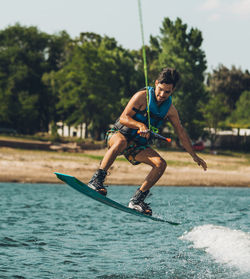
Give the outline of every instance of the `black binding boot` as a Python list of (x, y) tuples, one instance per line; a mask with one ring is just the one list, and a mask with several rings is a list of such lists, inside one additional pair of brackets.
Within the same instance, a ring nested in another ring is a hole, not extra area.
[(152, 210), (149, 205), (150, 204), (145, 203), (144, 201), (148, 194), (149, 194), (149, 190), (143, 192), (139, 189), (138, 188), (136, 192), (134, 195), (131, 199), (128, 206), (130, 208), (136, 210), (140, 212), (148, 215), (152, 215)]
[(96, 191), (101, 194), (105, 196), (107, 195), (107, 190), (103, 184), (107, 174), (106, 170), (98, 169), (94, 174), (90, 181), (89, 180), (88, 186)]

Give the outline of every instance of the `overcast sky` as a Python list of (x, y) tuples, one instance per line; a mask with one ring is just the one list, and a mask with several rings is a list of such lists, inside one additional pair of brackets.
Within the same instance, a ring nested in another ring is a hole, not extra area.
[[(162, 24), (164, 17), (170, 17), (172, 21), (179, 17), (190, 27), (197, 28), (202, 31), (204, 41), (202, 47), (205, 51), (208, 64), (208, 72), (215, 68), (221, 63), (228, 67), (234, 65), (250, 72), (250, 0), (141, 0), (144, 25), (145, 41), (148, 42), (150, 34), (155, 36), (159, 35), (159, 30)], [(65, 29), (73, 38), (77, 36), (82, 32), (95, 32), (101, 35), (106, 35), (115, 38), (119, 44), (126, 48), (133, 49), (139, 49), (142, 43), (141, 39), (138, 12), (137, 0), (0, 0), (0, 29), (3, 29), (18, 22), (22, 25), (29, 26), (33, 25), (38, 27), (42, 31), (52, 34)]]

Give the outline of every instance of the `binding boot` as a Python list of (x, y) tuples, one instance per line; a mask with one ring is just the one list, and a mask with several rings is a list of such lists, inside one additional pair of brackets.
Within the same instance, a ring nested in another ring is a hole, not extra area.
[(94, 174), (90, 181), (89, 180), (88, 186), (96, 191), (101, 194), (105, 196), (107, 195), (107, 190), (103, 184), (107, 174), (107, 171), (100, 169), (98, 169)]
[(136, 210), (140, 212), (148, 215), (152, 215), (152, 210), (149, 205), (150, 204), (145, 203), (144, 201), (148, 194), (149, 194), (149, 190), (143, 192), (139, 189), (138, 188), (134, 195), (131, 199), (128, 206), (130, 208)]

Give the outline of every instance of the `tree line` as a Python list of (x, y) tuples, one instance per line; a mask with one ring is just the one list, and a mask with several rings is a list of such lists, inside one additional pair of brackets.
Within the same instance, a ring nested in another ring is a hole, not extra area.
[[(0, 127), (13, 129), (22, 134), (31, 134), (48, 131), (49, 124), (55, 125), (59, 121), (71, 126), (76, 126), (85, 122), (88, 131), (94, 138), (99, 139), (101, 134), (105, 132), (120, 114), (129, 99), (136, 91), (144, 86), (143, 64), (141, 50), (129, 50), (124, 48), (113, 38), (88, 32), (82, 33), (76, 38), (72, 38), (64, 31), (53, 35), (42, 32), (35, 26), (28, 27), (17, 24), (0, 31)], [(162, 68), (167, 66), (176, 68), (181, 73), (181, 82), (173, 96), (174, 103), (179, 112), (182, 123), (193, 140), (204, 135), (204, 128), (208, 128), (209, 135), (213, 141), (218, 128), (225, 127), (250, 128), (250, 73), (234, 66), (229, 69), (221, 64), (210, 73), (206, 73), (207, 65), (206, 57), (202, 47), (202, 33), (196, 28), (190, 28), (179, 18), (173, 21), (166, 17), (162, 23), (159, 36), (150, 36), (150, 43), (146, 47), (149, 77), (150, 85), (154, 86), (154, 81)]]

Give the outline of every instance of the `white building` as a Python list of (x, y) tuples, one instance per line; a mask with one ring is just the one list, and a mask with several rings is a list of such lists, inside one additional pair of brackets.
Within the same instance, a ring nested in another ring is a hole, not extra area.
[[(72, 137), (85, 138), (86, 134), (86, 124), (84, 123), (80, 124), (77, 126), (69, 126), (65, 124), (62, 122), (58, 122), (56, 123), (57, 127), (57, 132), (60, 136), (67, 137)], [(51, 132), (51, 125), (50, 127), (50, 134)]]

